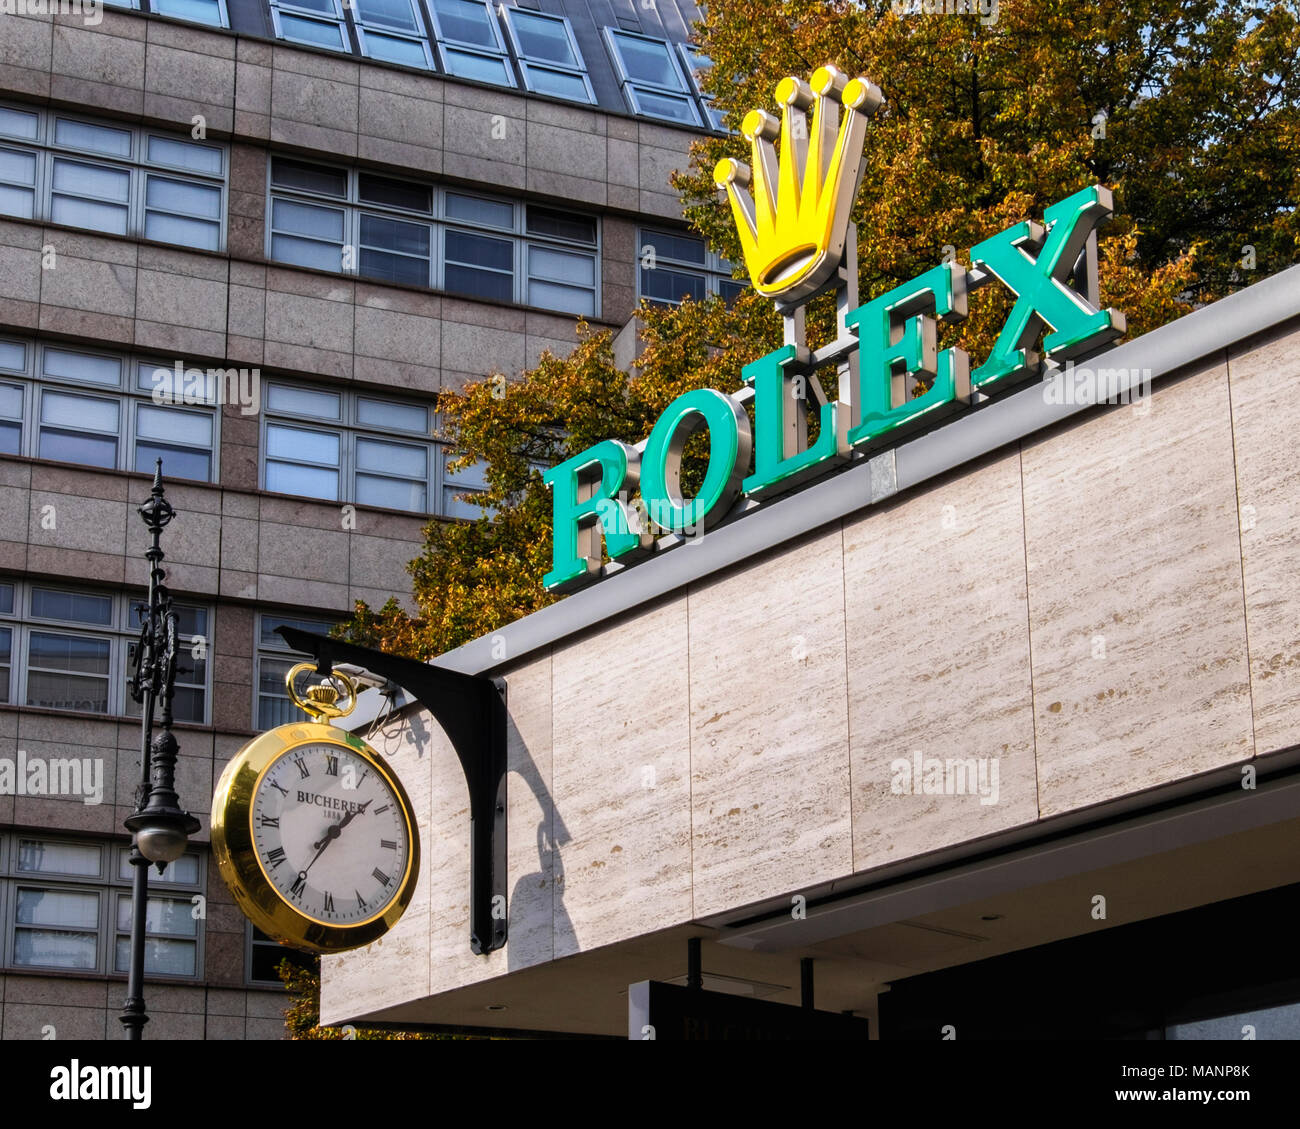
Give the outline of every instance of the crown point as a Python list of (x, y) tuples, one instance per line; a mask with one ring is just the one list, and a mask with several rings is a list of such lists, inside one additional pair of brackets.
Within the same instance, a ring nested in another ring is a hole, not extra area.
[(843, 105), (847, 108), (869, 114), (873, 113), (883, 105), (884, 97), (880, 88), (866, 79), (858, 77), (845, 83), (841, 97)]
[(848, 81), (847, 76), (837, 68), (829, 64), (818, 68), (813, 75), (810, 82), (811, 89), (818, 95), (823, 96), (842, 91)]
[(772, 115), (763, 109), (755, 109), (746, 114), (743, 120), (741, 132), (744, 137), (752, 142), (759, 138), (774, 140), (780, 135), (780, 121)]
[(809, 85), (802, 80), (794, 76), (790, 76), (781, 80), (775, 89), (775, 100), (782, 105), (792, 105), (802, 109), (808, 109), (813, 103), (813, 93)]
[(722, 158), (715, 167), (713, 175), (715, 184), (722, 187), (735, 183), (745, 186), (749, 184), (751, 176), (749, 167), (743, 163), (733, 158)]

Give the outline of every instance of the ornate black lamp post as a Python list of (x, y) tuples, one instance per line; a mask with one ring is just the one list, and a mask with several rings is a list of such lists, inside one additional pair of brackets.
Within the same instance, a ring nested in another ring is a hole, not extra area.
[[(179, 628), (161, 564), (164, 554), (159, 544), (162, 530), (176, 514), (165, 498), (159, 458), (149, 501), (137, 508), (153, 540), (145, 555), (151, 565), (148, 604), (144, 611), (130, 691), (134, 700), (142, 705), (141, 780), (137, 787), (135, 812), (123, 822), (134, 838), (129, 862), (134, 866), (132, 916), (127, 998), (120, 1018), (129, 1040), (138, 1041), (147, 1020), (143, 992), (149, 865), (155, 862), (160, 870), (183, 855), (190, 835), (199, 830), (199, 820), (180, 808), (174, 782), (178, 743), (171, 730)], [(161, 701), (158, 735), (153, 736), (155, 706)]]

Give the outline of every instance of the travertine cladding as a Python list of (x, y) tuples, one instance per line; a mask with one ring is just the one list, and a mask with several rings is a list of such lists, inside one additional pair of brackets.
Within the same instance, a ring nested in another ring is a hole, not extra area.
[(1295, 744), (1300, 726), (1300, 617), (1296, 609), (1296, 592), (1300, 584), (1300, 396), (1293, 376), (1300, 351), (1300, 324), (1295, 323), (1232, 349), (1228, 358), (1238, 495), (1241, 514), (1242, 570), (1244, 576), (1255, 743), (1261, 754)]
[[(1032, 821), (1037, 811), (1019, 452), (1012, 451), (963, 475), (950, 476), (915, 497), (844, 523), (844, 568), (854, 826), (854, 870), (861, 871)], [(933, 794), (914, 778), (915, 755), (944, 762), (960, 761), (969, 781), (959, 795), (955, 773), (952, 793)], [(894, 762), (901, 759), (910, 767), (902, 774)], [(981, 767), (987, 792), (978, 793)]]
[[(686, 599), (680, 598), (623, 621), (619, 630), (602, 632), (555, 649), (553, 660), (553, 770), (548, 790), (555, 809), (552, 836), (556, 873), (554, 908), (556, 958), (691, 919), (690, 720)], [(511, 680), (509, 701), (519, 698)]]
[(796, 552), (780, 552), (692, 589), (689, 594), (691, 810), (695, 914), (706, 915), (754, 899), (826, 880), (852, 871), (844, 611), (845, 595), (841, 531), (839, 525), (806, 539)]
[(1222, 357), (1162, 387), (1152, 398), (1094, 414), (1066, 433), (1023, 444), (1023, 484), (1040, 810), (1046, 816), (1153, 787), (1252, 756), (1251, 711), (1228, 381)]
[[(462, 773), (435, 724), (419, 714), (403, 737), (434, 758), (429, 842), (433, 905), (429, 951), (433, 995), (546, 960), (549, 935), (556, 959), (877, 868), (1240, 761), (1261, 753), (1300, 741), (1300, 699), (1294, 684), (1300, 532), (1293, 453), (1300, 385), (1296, 325), (1185, 370), (1140, 405), (1103, 409), (950, 474), (915, 493), (848, 518), (509, 667), (511, 944), (485, 960), (468, 950), (468, 809)], [(347, 986), (327, 961), (324, 1018), (339, 1022), (375, 1005), (418, 998), (378, 949), (347, 966)], [(998, 802), (972, 794), (900, 794), (891, 762), (916, 753), (949, 760), (998, 765)], [(549, 923), (539, 887), (551, 867), (556, 879)]]

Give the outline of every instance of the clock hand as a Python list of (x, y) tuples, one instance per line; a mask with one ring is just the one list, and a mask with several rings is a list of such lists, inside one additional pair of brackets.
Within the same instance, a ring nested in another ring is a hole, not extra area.
[(300, 881), (305, 882), (307, 873), (324, 852), (331, 842), (340, 837), (342, 828), (346, 826), (357, 814), (364, 813), (366, 809), (373, 800), (373, 798), (346, 814), (343, 820), (336, 824), (331, 823), (322, 839), (313, 844), (316, 853), (305, 869), (299, 872), (298, 877)]
[(346, 814), (344, 818), (337, 826), (340, 831), (349, 824), (356, 815), (364, 813), (366, 809), (373, 800), (367, 801), (358, 808), (354, 809)]
[(343, 827), (346, 827), (357, 814), (363, 813), (372, 801), (373, 797), (358, 808), (348, 812), (342, 821), (337, 824), (330, 824), (324, 837), (312, 845), (319, 850), (323, 850), (329, 841), (339, 836)]
[(338, 838), (340, 833), (337, 825), (331, 824), (327, 830), (326, 835), (319, 841), (313, 845), (317, 850), (316, 854), (308, 865), (303, 871), (299, 872), (299, 877), (305, 877), (307, 872), (328, 846), (330, 842)]

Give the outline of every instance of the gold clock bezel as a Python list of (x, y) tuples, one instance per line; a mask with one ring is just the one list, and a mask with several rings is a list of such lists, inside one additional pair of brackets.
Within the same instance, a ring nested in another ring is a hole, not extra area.
[[(249, 741), (225, 767), (214, 795), (211, 822), (212, 847), (220, 873), (244, 914), (269, 937), (306, 951), (327, 954), (362, 947), (381, 937), (399, 920), (413, 897), (419, 868), (419, 834), (407, 792), (381, 755), (355, 735), (319, 721), (284, 724)], [(395, 894), (384, 910), (363, 921), (344, 925), (321, 922), (291, 904), (269, 879), (253, 843), (252, 808), (257, 789), (271, 765), (301, 746), (324, 743), (340, 746), (363, 758), (385, 782), (398, 800), (410, 845), (404, 874)]]

